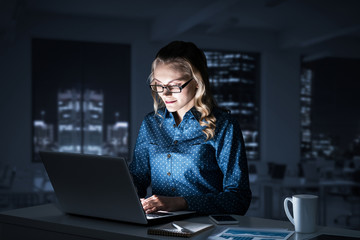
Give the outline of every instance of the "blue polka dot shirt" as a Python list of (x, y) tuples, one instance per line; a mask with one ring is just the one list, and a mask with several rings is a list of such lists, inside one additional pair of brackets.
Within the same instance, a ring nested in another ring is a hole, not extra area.
[(139, 132), (134, 151), (134, 157), (129, 167), (140, 197), (145, 197), (147, 189), (151, 184), (152, 194), (167, 196), (183, 196), (188, 203), (188, 210), (194, 210), (201, 214), (230, 213), (244, 215), (248, 209), (251, 199), (251, 193), (249, 182), (247, 162), (243, 137), (237, 120), (227, 112), (219, 109), (214, 109), (214, 115), (216, 119), (215, 137), (205, 142), (206, 136), (202, 131), (203, 127), (199, 124), (200, 113), (193, 108), (185, 114), (181, 123), (177, 127), (173, 115), (164, 108), (157, 111), (161, 116), (155, 115), (153, 112), (147, 115), (143, 121)]

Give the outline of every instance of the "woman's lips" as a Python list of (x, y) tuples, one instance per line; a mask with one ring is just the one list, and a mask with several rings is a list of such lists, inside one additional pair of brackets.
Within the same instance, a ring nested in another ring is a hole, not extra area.
[(165, 101), (166, 104), (171, 104), (176, 102), (176, 100), (172, 100), (174, 101)]

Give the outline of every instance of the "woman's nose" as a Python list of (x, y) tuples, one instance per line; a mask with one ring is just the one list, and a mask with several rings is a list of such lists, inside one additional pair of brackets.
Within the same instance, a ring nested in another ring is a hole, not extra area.
[(171, 95), (172, 94), (171, 91), (170, 91), (166, 88), (165, 87), (163, 94), (164, 95)]

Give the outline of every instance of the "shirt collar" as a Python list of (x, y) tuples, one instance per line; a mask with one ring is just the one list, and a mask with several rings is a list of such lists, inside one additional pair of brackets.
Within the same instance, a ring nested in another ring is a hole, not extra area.
[(201, 115), (201, 113), (197, 110), (196, 109), (194, 106), (189, 112), (191, 113), (194, 118), (198, 121), (200, 121)]
[[(198, 111), (197, 111), (195, 107), (192, 107), (184, 116), (185, 119), (188, 115), (189, 118), (194, 118), (198, 121), (200, 121), (201, 115), (202, 114)], [(164, 119), (169, 117), (171, 118), (173, 117), (169, 111), (165, 108), (162, 108), (158, 110), (158, 112)]]

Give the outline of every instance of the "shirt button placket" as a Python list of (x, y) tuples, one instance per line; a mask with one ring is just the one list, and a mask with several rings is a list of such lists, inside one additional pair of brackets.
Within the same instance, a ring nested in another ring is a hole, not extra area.
[[(174, 146), (177, 145), (178, 145), (178, 140), (176, 140), (181, 133), (180, 128), (175, 124), (173, 125), (175, 132), (174, 130), (173, 143), (173, 150), (176, 152), (178, 152), (177, 147)], [(169, 177), (170, 185), (170, 189), (173, 194), (175, 194), (176, 190), (174, 183), (172, 177), (173, 179), (174, 173), (172, 168), (170, 165), (170, 168), (167, 174)], [(169, 153), (168, 155), (168, 159), (170, 160), (171, 155)], [(172, 157), (170, 162), (174, 161)], [(170, 158), (169, 156), (170, 155)]]
[[(172, 181), (170, 180), (171, 178), (170, 179), (171, 173), (171, 155), (169, 152), (167, 155), (168, 162), (167, 163), (167, 170), (166, 174), (169, 178), (168, 177), (168, 181)], [(171, 187), (171, 184), (170, 185)]]

